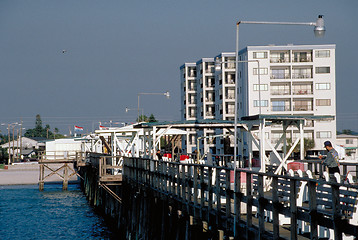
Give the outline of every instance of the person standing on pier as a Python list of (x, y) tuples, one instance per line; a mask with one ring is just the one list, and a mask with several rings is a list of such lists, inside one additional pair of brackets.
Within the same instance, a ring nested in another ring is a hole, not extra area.
[[(340, 173), (339, 166), (339, 157), (338, 153), (332, 146), (331, 142), (329, 141), (325, 141), (324, 144), (325, 149), (326, 147), (327, 152), (327, 156), (322, 162), (322, 164), (328, 168), (328, 172), (329, 174), (333, 174), (336, 172)], [(324, 157), (320, 156), (318, 157), (321, 159)]]
[(158, 149), (156, 154), (157, 158), (157, 160), (162, 160), (162, 157), (161, 150)]

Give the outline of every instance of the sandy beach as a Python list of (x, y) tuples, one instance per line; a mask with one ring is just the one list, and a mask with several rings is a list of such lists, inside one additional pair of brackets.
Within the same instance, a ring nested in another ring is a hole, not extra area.
[[(39, 166), (36, 161), (35, 163), (28, 163), (12, 165), (8, 166), (8, 169), (0, 169), (0, 185), (19, 185), (34, 184), (38, 184), (39, 178)], [(54, 175), (45, 179), (45, 185), (49, 182), (61, 182), (62, 184), (62, 179), (58, 175), (54, 174)], [(78, 176), (72, 176), (69, 182), (78, 181)], [(54, 164), (49, 167), (55, 170), (62, 166)], [(45, 176), (52, 172), (45, 168)], [(64, 170), (60, 170), (59, 173), (62, 174)]]

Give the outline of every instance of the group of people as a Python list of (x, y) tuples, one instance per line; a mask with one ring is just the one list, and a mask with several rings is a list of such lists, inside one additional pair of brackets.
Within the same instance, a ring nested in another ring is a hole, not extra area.
[[(329, 141), (325, 141), (324, 144), (324, 146), (327, 151), (327, 155), (324, 159), (322, 155), (319, 156), (319, 157), (322, 161), (323, 166), (327, 167), (328, 171), (329, 174), (333, 174), (337, 172), (340, 173), (339, 166), (339, 157), (338, 153), (333, 147), (331, 142)], [(162, 155), (161, 150), (158, 149), (156, 153), (157, 160), (162, 160)]]

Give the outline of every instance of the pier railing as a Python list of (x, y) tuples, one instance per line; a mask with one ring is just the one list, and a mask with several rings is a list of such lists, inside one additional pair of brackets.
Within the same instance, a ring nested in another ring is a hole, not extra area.
[[(142, 188), (150, 189), (182, 206), (182, 211), (198, 220), (222, 230), (228, 237), (252, 239), (272, 238), (277, 240), (281, 237), (289, 239), (297, 239), (299, 233), (306, 232), (312, 240), (327, 236), (330, 238), (341, 239), (346, 236), (358, 236), (358, 213), (356, 209), (358, 186), (305, 177), (276, 175), (269, 173), (256, 172), (245, 169), (236, 169), (194, 164), (184, 164), (139, 158), (124, 158), (123, 180)], [(271, 191), (264, 192), (264, 185), (266, 177), (271, 179)]]

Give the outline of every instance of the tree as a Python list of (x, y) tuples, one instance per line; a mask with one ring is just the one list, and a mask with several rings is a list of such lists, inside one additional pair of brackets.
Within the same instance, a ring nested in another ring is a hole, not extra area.
[[(53, 139), (54, 138), (54, 134), (50, 131), (50, 125), (48, 124), (47, 123), (44, 129), (42, 126), (42, 122), (41, 117), (38, 113), (36, 116), (35, 124), (35, 128), (31, 129), (27, 129), (24, 135), (26, 137), (40, 137), (44, 138)], [(55, 138), (61, 138), (62, 135), (58, 134), (61, 135)]]
[(342, 134), (352, 135), (352, 130), (348, 129), (343, 129), (342, 132)]
[(148, 122), (148, 117), (145, 115), (140, 115), (139, 118), (138, 117), (136, 121), (139, 122)]
[[(313, 149), (315, 147), (315, 143), (314, 139), (304, 138), (304, 154), (306, 157), (306, 153), (309, 149)], [(289, 138), (287, 140), (287, 150), (289, 150), (292, 146), (293, 145), (292, 140), (293, 139)], [(294, 149), (293, 152), (296, 153), (300, 152), (300, 144), (298, 143)]]
[(148, 119), (148, 122), (157, 122), (157, 121), (152, 113)]

